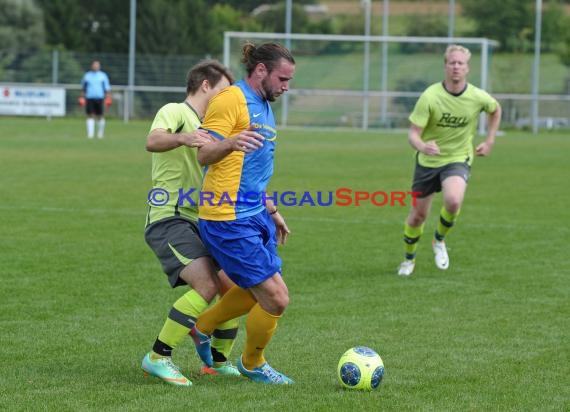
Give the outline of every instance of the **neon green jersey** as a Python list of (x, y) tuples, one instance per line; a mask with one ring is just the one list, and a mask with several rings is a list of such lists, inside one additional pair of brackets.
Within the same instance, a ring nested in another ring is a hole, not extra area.
[[(167, 203), (159, 206), (150, 204), (147, 218), (147, 225), (166, 218), (178, 216), (197, 221), (198, 215), (199, 193), (203, 176), (203, 169), (197, 161), (197, 149), (184, 146), (179, 147), (165, 152), (152, 153), (152, 179), (153, 189), (164, 189), (168, 194), (160, 194), (159, 200), (168, 199)], [(192, 108), (185, 103), (169, 103), (161, 108), (155, 117), (150, 130), (164, 129), (171, 133), (191, 132), (199, 128), (201, 124), (199, 118)], [(189, 197), (193, 199), (191, 203), (186, 196), (191, 189), (195, 189)]]
[(409, 117), (411, 123), (424, 129), (421, 137), (423, 141), (435, 141), (440, 149), (440, 156), (428, 156), (420, 152), (418, 159), (420, 165), (433, 168), (456, 162), (466, 162), (471, 165), (473, 159), (473, 138), (476, 132), (480, 112), (493, 113), (497, 108), (498, 102), (489, 94), (483, 90), (468, 83), (463, 92), (457, 95), (452, 94), (445, 89), (442, 82), (430, 86), (422, 93)]

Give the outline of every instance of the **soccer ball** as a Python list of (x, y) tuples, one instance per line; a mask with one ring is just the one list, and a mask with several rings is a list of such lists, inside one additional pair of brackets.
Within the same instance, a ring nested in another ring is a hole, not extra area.
[(367, 347), (361, 346), (357, 346), (346, 351), (341, 357), (339, 361), (337, 370), (340, 383), (345, 388), (361, 390), (371, 390), (376, 389), (380, 386), (384, 373), (384, 365), (380, 356), (373, 350)]

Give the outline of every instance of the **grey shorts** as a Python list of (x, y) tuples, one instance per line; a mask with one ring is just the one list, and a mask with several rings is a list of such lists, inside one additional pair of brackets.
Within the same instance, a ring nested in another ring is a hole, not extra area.
[(148, 226), (145, 230), (145, 238), (146, 242), (153, 251), (159, 260), (164, 272), (168, 277), (169, 282), (172, 288), (186, 284), (179, 276), (181, 271), (193, 260), (205, 256), (210, 256), (200, 237), (198, 228), (196, 224), (188, 220), (176, 217), (159, 221)]
[(463, 178), (467, 184), (470, 174), (470, 167), (468, 163), (459, 162), (455, 163), (451, 163), (441, 167), (435, 168), (424, 167), (419, 164), (416, 157), (416, 163), (412, 186), (412, 191), (422, 193), (417, 195), (417, 198), (424, 198), (434, 193), (442, 191), (442, 183), (447, 177), (454, 176), (459, 176)]

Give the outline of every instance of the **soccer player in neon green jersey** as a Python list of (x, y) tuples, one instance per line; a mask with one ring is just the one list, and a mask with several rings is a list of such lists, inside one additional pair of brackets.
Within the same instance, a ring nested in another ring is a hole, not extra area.
[[(214, 138), (199, 128), (209, 102), (213, 96), (233, 82), (233, 75), (217, 61), (205, 60), (190, 69), (187, 79), (187, 97), (183, 103), (170, 103), (161, 108), (154, 119), (147, 140), (146, 149), (152, 153), (152, 177), (154, 198), (149, 193), (149, 207), (145, 231), (145, 240), (157, 256), (172, 288), (186, 284), (191, 288), (174, 303), (152, 349), (144, 358), (141, 366), (145, 373), (155, 376), (173, 385), (188, 386), (192, 384), (172, 361), (172, 352), (188, 334), (198, 316), (208, 305), (219, 291), (223, 292), (234, 284), (221, 272), (217, 274), (209, 252), (204, 246), (198, 233), (197, 224), (199, 200), (198, 195), (202, 182), (203, 171), (197, 160), (197, 148)], [(213, 335), (212, 344), (213, 366), (201, 368), (203, 373), (239, 376), (239, 372), (227, 359), (237, 334), (238, 320), (234, 319), (219, 325)], [(256, 132), (246, 131), (231, 141), (236, 143), (231, 148), (239, 151)], [(179, 188), (186, 193), (193, 189), (191, 200), (179, 201)]]
[[(449, 258), (446, 247), (445, 238), (449, 231), (454, 226), (463, 202), (474, 154), (478, 156), (486, 156), (490, 154), (501, 119), (501, 106), (491, 95), (467, 82), (466, 78), (469, 71), (469, 61), (471, 54), (467, 48), (457, 45), (449, 45), (446, 50), (444, 56), (445, 81), (431, 85), (423, 92), (409, 117), (411, 124), (408, 135), (409, 144), (416, 150), (416, 163), (412, 187), (413, 191), (422, 192), (417, 197), (416, 204), (412, 206), (404, 226), (405, 260), (400, 264), (398, 275), (409, 276), (414, 272), (417, 244), (423, 232), (424, 223), (429, 213), (435, 193), (442, 191), (443, 204), (432, 244), (436, 266), (445, 271), (449, 266)], [(473, 138), (476, 132), (479, 114), (484, 111), (488, 114), (488, 127), (486, 139), (473, 150)]]

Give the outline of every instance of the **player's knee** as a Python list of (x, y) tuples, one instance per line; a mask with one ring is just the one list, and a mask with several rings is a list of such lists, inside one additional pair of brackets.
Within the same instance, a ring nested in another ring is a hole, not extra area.
[(220, 286), (219, 282), (216, 276), (215, 271), (209, 258), (202, 257), (195, 260), (183, 269), (180, 276), (186, 283), (204, 298), (209, 303), (218, 293)]
[(264, 301), (260, 303), (263, 309), (272, 315), (279, 316), (283, 314), (289, 303), (289, 297), (287, 287), (275, 289), (271, 294), (270, 293)]
[(275, 308), (276, 312), (280, 315), (283, 314), (289, 303), (289, 296), (287, 292), (283, 293), (285, 294), (280, 294), (275, 301)]
[(206, 300), (209, 304), (219, 292), (218, 284), (217, 286), (214, 282), (208, 282), (203, 288), (199, 288), (198, 293), (204, 298), (205, 302)]
[(461, 202), (459, 198), (451, 198), (453, 199), (448, 199), (445, 203), (445, 208), (449, 213), (456, 214), (459, 210), (461, 206)]
[(424, 223), (427, 217), (427, 211), (421, 210), (416, 210), (408, 216), (408, 225), (412, 226), (413, 227), (417, 227)]
[(210, 278), (205, 276), (203, 277), (198, 277), (192, 278), (191, 282), (187, 282), (189, 286), (197, 292), (206, 302), (210, 303), (218, 293), (219, 289), (219, 285)]

